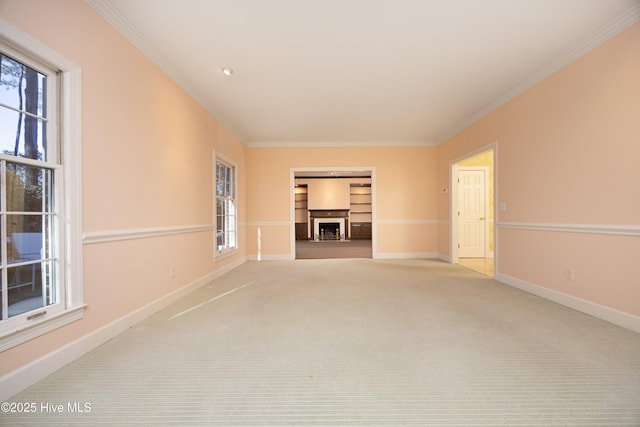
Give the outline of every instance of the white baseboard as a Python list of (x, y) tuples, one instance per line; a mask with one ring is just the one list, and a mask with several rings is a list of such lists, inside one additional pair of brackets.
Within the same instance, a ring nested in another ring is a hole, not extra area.
[(438, 253), (437, 256), (437, 258), (445, 262), (450, 263), (451, 263), (451, 259), (449, 255), (441, 253)]
[(249, 255), (248, 258), (249, 261), (288, 261), (294, 259), (288, 254), (274, 254), (272, 255)]
[[(372, 254), (372, 259), (436, 259), (441, 258), (440, 254), (433, 252), (377, 252)], [(248, 260), (251, 261), (289, 261), (295, 259), (288, 254), (276, 254), (272, 255), (263, 255), (259, 256), (255, 255), (249, 255)]]
[(624, 328), (640, 333), (640, 317), (592, 302), (538, 285), (513, 277), (498, 272), (495, 276), (495, 280), (508, 285), (543, 298), (560, 304)]
[(242, 258), (188, 284), (158, 299), (75, 340), (5, 375), (0, 378), (0, 401), (4, 401), (18, 393), (106, 342), (143, 320), (197, 289), (209, 283), (213, 280), (236, 268), (248, 260), (246, 258)]
[(373, 254), (373, 259), (435, 259), (439, 258), (439, 254), (435, 252), (377, 252)]

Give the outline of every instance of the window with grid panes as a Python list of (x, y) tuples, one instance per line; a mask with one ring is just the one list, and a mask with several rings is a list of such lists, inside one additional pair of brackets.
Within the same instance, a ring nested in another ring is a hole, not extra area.
[(235, 166), (216, 158), (216, 250), (218, 254), (237, 248), (237, 210), (236, 199)]
[(80, 68), (38, 41), (33, 39), (6, 23), (0, 22), (0, 315), (0, 351), (4, 350), (81, 318), (85, 306), (82, 301), (81, 237), (80, 126)]
[(2, 76), (0, 83), (0, 219), (0, 267), (2, 287), (1, 320), (5, 322), (21, 315), (45, 308), (50, 309), (64, 304), (64, 295), (59, 286), (60, 263), (58, 241), (55, 237), (59, 234), (57, 182), (61, 180), (62, 167), (58, 162), (56, 128), (57, 72), (40, 65), (33, 66), (1, 52), (0, 57)]

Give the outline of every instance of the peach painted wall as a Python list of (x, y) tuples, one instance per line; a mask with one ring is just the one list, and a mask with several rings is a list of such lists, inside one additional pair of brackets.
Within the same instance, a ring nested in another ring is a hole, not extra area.
[[(214, 225), (214, 150), (238, 165), (240, 221), (245, 221), (246, 192), (244, 146), (148, 59), (126, 40), (82, 0), (3, 0), (0, 4), (1, 17), (80, 66), (82, 70), (82, 142), (83, 232), (88, 235), (127, 230), (135, 233), (152, 228), (162, 230)], [(83, 251), (84, 299), (88, 306), (83, 319), (0, 353), (0, 375), (10, 372), (98, 329), (172, 292), (211, 274), (228, 265), (246, 260), (243, 229), (240, 238), (241, 251), (223, 260), (214, 260), (214, 231), (210, 230), (102, 243), (85, 243)], [(176, 278), (170, 278), (170, 266), (175, 266)]]
[(435, 253), (437, 249), (436, 228), (436, 149), (432, 147), (376, 147), (358, 148), (309, 147), (305, 148), (248, 148), (247, 153), (248, 212), (247, 245), (249, 256), (254, 257), (258, 254), (258, 228), (261, 232), (260, 253), (263, 258), (289, 258), (292, 253), (291, 242), (291, 170), (309, 168), (374, 168), (376, 173), (375, 188), (376, 196), (375, 207), (377, 222), (377, 247), (373, 249), (382, 257), (411, 252), (415, 256)]
[[(498, 212), (496, 257), (498, 278), (519, 280), (635, 315), (640, 315), (640, 237), (640, 179), (636, 168), (640, 154), (640, 23), (636, 23), (450, 139), (438, 147), (438, 187), (448, 186), (450, 161), (497, 140), (497, 202), (507, 203), (507, 211)], [(438, 198), (438, 216), (443, 222), (450, 219), (448, 194)], [(439, 231), (439, 252), (449, 254), (449, 226), (442, 226)], [(548, 231), (543, 228), (550, 224), (560, 225), (561, 231)], [(626, 237), (614, 234), (619, 227), (628, 230)], [(567, 269), (575, 274), (574, 280), (566, 279)], [(584, 233), (600, 226), (605, 226), (603, 231)]]

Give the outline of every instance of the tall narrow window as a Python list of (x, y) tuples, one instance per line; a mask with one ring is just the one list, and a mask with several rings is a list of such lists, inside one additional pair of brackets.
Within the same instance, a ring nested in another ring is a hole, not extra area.
[(237, 211), (236, 196), (235, 167), (217, 158), (216, 163), (216, 249), (217, 253), (221, 253), (237, 248)]
[(58, 237), (60, 233), (60, 183), (64, 174), (58, 158), (56, 115), (57, 97), (57, 73), (40, 64), (27, 63), (0, 52), (1, 75), (0, 88), (0, 270), (1, 295), (0, 317), (3, 328), (12, 324), (13, 319), (20, 320), (64, 308), (64, 289), (60, 287), (62, 242)]
[(5, 21), (0, 21), (0, 352), (82, 318), (84, 311), (82, 276), (81, 129), (81, 68), (63, 56)]

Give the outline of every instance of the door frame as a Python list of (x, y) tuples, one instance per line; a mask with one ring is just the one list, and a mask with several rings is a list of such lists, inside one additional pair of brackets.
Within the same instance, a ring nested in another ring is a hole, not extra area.
[[(457, 180), (458, 174), (458, 163), (487, 151), (492, 151), (493, 155), (493, 186), (494, 198), (493, 205), (488, 208), (493, 210), (494, 226), (493, 244), (494, 248), (494, 271), (498, 273), (498, 259), (499, 255), (498, 248), (498, 232), (495, 224), (497, 223), (498, 185), (498, 142), (494, 141), (475, 150), (453, 159), (449, 163), (449, 179), (450, 183), (449, 202), (449, 229), (450, 233), (449, 246), (449, 262), (456, 265), (459, 261), (458, 243), (459, 239), (459, 226), (457, 214), (458, 208), (458, 184)], [(489, 244), (487, 239), (486, 244)]]
[(376, 208), (377, 204), (376, 187), (376, 167), (355, 167), (294, 167), (290, 168), (290, 217), (289, 221), (290, 231), (290, 248), (289, 259), (295, 260), (296, 247), (295, 232), (295, 178), (296, 172), (325, 172), (329, 171), (344, 172), (361, 172), (370, 173), (371, 177), (371, 188), (372, 218), (372, 237), (371, 241), (372, 247), (372, 259), (378, 258), (377, 249), (377, 228), (376, 224), (377, 218)]

